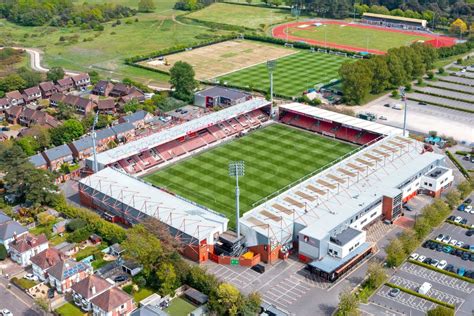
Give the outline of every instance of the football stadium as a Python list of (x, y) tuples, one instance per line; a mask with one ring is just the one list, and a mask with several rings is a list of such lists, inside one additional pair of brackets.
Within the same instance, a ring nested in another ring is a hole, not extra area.
[[(403, 213), (402, 204), (420, 192), (436, 197), (451, 184), (453, 177), (451, 169), (445, 167), (444, 156), (434, 153), (421, 143), (405, 136), (400, 129), (297, 103), (281, 105), (276, 111), (266, 99), (254, 98), (241, 103), (195, 119), (98, 154), (95, 161), (99, 171), (79, 181), (79, 196), (82, 204), (97, 210), (106, 218), (128, 225), (138, 223), (150, 217), (155, 218), (167, 225), (171, 234), (183, 244), (183, 255), (196, 262), (213, 261), (226, 264), (233, 262), (243, 266), (252, 266), (260, 262), (273, 262), (294, 252), (300, 260), (308, 263), (308, 269), (324, 279), (334, 281), (356, 264), (374, 252), (374, 245), (366, 240), (365, 229), (373, 223), (382, 220), (394, 221)], [(235, 195), (236, 179), (229, 175), (229, 162), (244, 161), (245, 171), (239, 177), (241, 215), (237, 223), (235, 207)], [(90, 157), (85, 163), (90, 168), (94, 167), (94, 159)]]

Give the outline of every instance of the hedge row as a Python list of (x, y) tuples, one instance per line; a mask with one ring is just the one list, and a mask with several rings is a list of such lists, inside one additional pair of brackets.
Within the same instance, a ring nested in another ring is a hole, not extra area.
[(246, 32), (247, 31), (255, 31), (254, 29), (242, 26), (238, 26), (226, 24), (225, 23), (213, 22), (192, 18), (185, 15), (181, 16), (176, 17), (177, 20), (183, 23), (191, 24), (188, 22), (193, 22), (202, 25), (206, 26), (212, 29), (218, 29), (232, 31), (236, 31), (242, 33)]
[(470, 152), (462, 151), (456, 151), (455, 154), (465, 156), (469, 154), (470, 154)]
[(455, 107), (437, 103), (433, 102), (429, 102), (425, 100), (419, 100), (419, 99), (408, 96), (407, 99), (418, 102), (421, 102), (426, 103), (432, 105), (441, 107), (465, 112), (470, 113), (474, 113), (474, 110), (473, 110), (462, 108)]
[(469, 250), (471, 249), (466, 249), (456, 246), (450, 244), (446, 244), (446, 243), (431, 239), (431, 241), (444, 246), (448, 246), (462, 251), (474, 253), (474, 251)]
[[(469, 173), (462, 165), (456, 157), (448, 150), (446, 150), (446, 153), (447, 155), (460, 171), (464, 176), (466, 179), (470, 180), (471, 178), (471, 177)], [(474, 114), (474, 111), (472, 111), (473, 112)]]
[(421, 298), (446, 307), (453, 309), (455, 309), (455, 305), (447, 303), (428, 296), (426, 295), (421, 294), (415, 291), (396, 285), (392, 283), (387, 282), (385, 285), (390, 287), (399, 289), (402, 291), (407, 293)]
[(419, 90), (415, 89), (415, 93), (416, 92), (428, 95), (445, 98), (448, 99), (458, 101), (470, 103), (474, 103), (473, 101), (457, 98), (452, 98), (454, 97), (447, 96), (440, 94), (427, 92), (422, 90)]
[(457, 273), (452, 272), (437, 268), (425, 263), (410, 259), (409, 258), (408, 262), (418, 265), (437, 272), (440, 273), (453, 277), (457, 278), (464, 281), (471, 283), (474, 283), (474, 281), (473, 279), (458, 275)]
[(446, 220), (446, 222), (456, 226), (461, 227), (466, 229), (470, 229), (471, 228), (470, 226), (465, 224), (457, 223), (451, 220)]

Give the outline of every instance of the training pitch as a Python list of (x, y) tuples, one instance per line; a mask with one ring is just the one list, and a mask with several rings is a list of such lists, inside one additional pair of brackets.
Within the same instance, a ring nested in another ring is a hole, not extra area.
[(231, 40), (194, 49), (166, 56), (161, 60), (157, 58), (141, 62), (140, 64), (147, 67), (157, 69), (168, 72), (177, 61), (184, 61), (192, 65), (198, 80), (206, 80), (231, 72), (267, 61), (296, 53), (298, 51), (280, 46), (259, 42), (244, 40)]
[[(339, 76), (338, 72), (341, 65), (347, 61), (351, 62), (355, 59), (340, 56), (321, 53), (305, 51), (299, 51), (299, 53), (277, 59), (276, 66), (274, 73), (274, 93), (280, 95), (288, 97), (301, 96), (304, 91), (319, 85), (327, 84), (334, 80), (338, 80)], [(269, 91), (270, 83), (269, 75), (266, 62), (258, 65), (237, 71), (217, 78), (221, 83), (229, 85), (253, 89), (257, 89), (263, 91)]]
[(240, 178), (240, 199), (241, 215), (256, 206), (255, 203), (260, 202), (264, 198), (350, 152), (357, 147), (352, 145), (279, 124), (274, 124), (251, 133), (241, 138), (210, 150), (176, 164), (145, 177), (145, 180), (207, 207), (228, 217), (230, 227), (235, 227), (235, 179), (228, 176), (228, 162), (241, 160), (245, 162), (245, 176)]
[[(313, 45), (359, 52), (369, 52), (375, 54), (383, 54), (391, 48), (407, 46), (415, 42), (425, 42), (429, 41), (432, 45), (437, 46), (436, 35), (432, 34), (388, 28), (359, 24), (353, 24), (340, 21), (323, 20), (321, 21), (294, 22), (276, 26), (272, 31), (274, 37), (296, 41), (303, 41)], [(454, 45), (454, 38), (444, 37), (438, 37), (444, 41), (452, 41)]]

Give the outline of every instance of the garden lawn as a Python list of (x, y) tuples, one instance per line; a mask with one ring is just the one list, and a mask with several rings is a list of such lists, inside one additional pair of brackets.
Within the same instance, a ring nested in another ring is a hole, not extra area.
[[(274, 93), (280, 95), (288, 97), (297, 96), (301, 96), (306, 89), (312, 88), (316, 85), (321, 85), (329, 83), (330, 81), (339, 79), (339, 69), (342, 64), (347, 61), (351, 62), (354, 60), (345, 57), (321, 53), (313, 53), (306, 51), (302, 51), (298, 53), (277, 59), (276, 68), (273, 75), (274, 85)], [(270, 82), (266, 62), (258, 65), (240, 70), (217, 78), (221, 83), (236, 86), (267, 91), (269, 90)]]
[(264, 25), (270, 25), (280, 23), (285, 21), (291, 17), (291, 13), (289, 10), (251, 6), (237, 5), (225, 3), (215, 3), (205, 8), (197, 11), (196, 11), (186, 16), (191, 18), (203, 21), (233, 25), (256, 29)]
[(56, 313), (62, 316), (81, 316), (85, 314), (77, 307), (73, 304), (69, 302), (68, 302), (55, 310)]
[(170, 304), (169, 307), (164, 310), (167, 313), (171, 316), (186, 316), (190, 314), (193, 310), (197, 308), (197, 307), (186, 300), (180, 297), (176, 297), (178, 298), (173, 299)]
[(235, 180), (228, 176), (228, 162), (233, 161), (244, 160), (245, 164), (245, 176), (239, 178), (240, 190), (240, 202), (241, 214), (255, 207), (262, 199), (324, 166), (355, 149), (355, 146), (344, 143), (308, 132), (278, 124), (267, 127), (256, 131), (241, 138), (193, 157), (147, 176), (145, 180), (154, 184), (160, 186), (225, 215), (229, 218), (229, 226), (234, 228), (235, 222), (234, 198)]
[(402, 33), (396, 32), (391, 32), (375, 29), (346, 26), (327, 24), (328, 25), (317, 27), (312, 27), (303, 29), (295, 27), (296, 28), (289, 28), (289, 34), (295, 36), (324, 42), (351, 46), (364, 49), (386, 51), (391, 48), (410, 45), (414, 41), (420, 40), (427, 41), (426, 37)]

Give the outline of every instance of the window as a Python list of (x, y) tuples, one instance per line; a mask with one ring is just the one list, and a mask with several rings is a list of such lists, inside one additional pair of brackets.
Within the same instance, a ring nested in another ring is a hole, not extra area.
[(337, 257), (338, 253), (337, 251), (336, 251), (334, 251), (334, 255), (336, 255)]
[(354, 246), (354, 247), (358, 247), (360, 243), (358, 241)]
[(432, 187), (432, 185), (433, 184), (429, 183), (429, 187)]
[(370, 215), (371, 218), (375, 216), (376, 216), (377, 212), (375, 212)]

